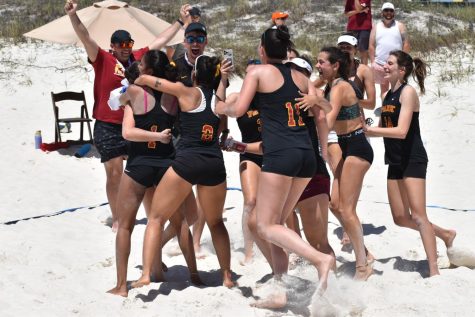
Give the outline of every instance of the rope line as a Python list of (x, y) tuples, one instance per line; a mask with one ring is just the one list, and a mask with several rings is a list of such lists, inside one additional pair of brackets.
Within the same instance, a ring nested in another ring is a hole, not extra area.
[[(36, 216), (24, 218), (0, 223), (2, 225), (12, 225), (17, 223), (21, 221), (25, 221), (35, 219), (39, 219), (41, 218), (57, 216), (65, 213), (72, 212), (83, 209), (87, 209), (91, 210), (103, 206), (108, 205), (108, 202), (107, 202), (96, 205), (70, 208), (55, 212), (43, 215)], [(471, 212), (475, 211), (475, 209), (454, 208), (436, 205), (426, 205), (427, 208), (441, 209), (445, 210), (454, 211), (467, 212)], [(365, 201), (377, 204), (382, 204), (389, 205), (389, 202), (377, 201)], [(242, 191), (242, 189), (238, 187), (227, 187), (227, 190), (231, 190)], [(363, 199), (358, 201), (364, 201)]]

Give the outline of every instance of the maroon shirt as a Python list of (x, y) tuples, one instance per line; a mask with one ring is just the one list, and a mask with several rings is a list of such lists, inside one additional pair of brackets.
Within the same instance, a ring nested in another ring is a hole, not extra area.
[[(371, 0), (359, 0), (361, 5), (367, 4), (366, 5), (369, 9), (368, 13), (364, 13), (364, 12), (356, 14), (348, 18), (347, 31), (371, 30), (372, 28), (371, 2)], [(355, 10), (354, 0), (346, 0), (345, 9), (345, 13), (351, 11)]]
[[(95, 72), (94, 87), (93, 89), (94, 95), (93, 118), (101, 121), (118, 124), (122, 124), (123, 116), (123, 108), (113, 112), (107, 104), (111, 91), (121, 86), (121, 82), (124, 78), (125, 67), (116, 58), (113, 54), (101, 49), (99, 49), (95, 62), (91, 63)], [(132, 52), (131, 57), (130, 56), (131, 61), (140, 60), (145, 53), (150, 49), (147, 47)]]

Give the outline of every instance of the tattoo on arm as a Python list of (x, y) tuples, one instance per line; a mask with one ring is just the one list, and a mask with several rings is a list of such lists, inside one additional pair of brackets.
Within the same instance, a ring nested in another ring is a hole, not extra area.
[(159, 79), (156, 79), (154, 86), (155, 87), (157, 87), (162, 84), (161, 83), (159, 80)]

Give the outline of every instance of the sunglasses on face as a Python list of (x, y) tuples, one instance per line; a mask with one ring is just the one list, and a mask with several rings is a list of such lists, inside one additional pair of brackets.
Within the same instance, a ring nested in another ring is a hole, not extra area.
[(116, 43), (116, 44), (118, 47), (123, 49), (127, 48), (131, 49), (133, 46), (134, 45), (134, 41), (122, 41), (124, 42)]
[(383, 12), (386, 13), (394, 13), (394, 10), (392, 9), (384, 9)]
[(338, 44), (338, 48), (342, 50), (350, 50), (354, 47), (352, 45), (348, 44)]
[(258, 59), (252, 59), (248, 60), (247, 66), (248, 65), (258, 65), (262, 64), (260, 60)]
[(206, 38), (205, 36), (201, 35), (195, 37), (190, 35), (191, 36), (186, 36), (185, 41), (189, 44), (195, 43), (202, 44), (205, 42)]

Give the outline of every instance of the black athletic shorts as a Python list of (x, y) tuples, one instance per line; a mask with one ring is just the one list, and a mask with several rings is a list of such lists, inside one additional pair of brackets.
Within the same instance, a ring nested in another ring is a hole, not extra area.
[(226, 179), (226, 171), (223, 157), (215, 154), (207, 153), (198, 153), (190, 151), (179, 151), (176, 156), (171, 165), (174, 171), (182, 178), (193, 185), (215, 186), (223, 183)]
[(251, 161), (253, 162), (260, 167), (262, 167), (263, 156), (249, 153), (242, 153), (244, 154), (240, 154), (240, 163), (244, 161)]
[(356, 31), (351, 31), (356, 39), (358, 40), (358, 44), (357, 45), (358, 51), (368, 51), (369, 46), (369, 42), (371, 30), (354, 30)]
[(126, 174), (138, 183), (148, 188), (153, 186), (157, 186), (160, 181), (165, 173), (169, 167), (163, 167), (140, 165), (135, 165), (131, 166), (127, 165), (125, 168), (124, 173)]
[(123, 156), (127, 155), (127, 142), (122, 136), (122, 125), (118, 124), (110, 123), (97, 120), (96, 119), (94, 127), (94, 144), (98, 151), (101, 156), (101, 162), (104, 163), (116, 157)]
[(372, 164), (374, 156), (373, 150), (371, 146), (367, 140), (364, 133), (362, 129), (359, 129), (344, 135), (338, 135), (338, 142), (342, 151), (342, 156), (344, 160), (349, 156), (355, 156), (363, 159), (367, 161)]
[(404, 165), (388, 165), (387, 179), (396, 180), (400, 180), (404, 178), (417, 178), (426, 179), (427, 167), (427, 162), (423, 162), (419, 163), (408, 163)]
[(291, 148), (265, 154), (263, 157), (263, 162), (261, 170), (264, 172), (268, 172), (293, 177), (306, 178), (310, 178), (315, 175), (317, 168), (315, 154), (313, 149), (305, 149)]

